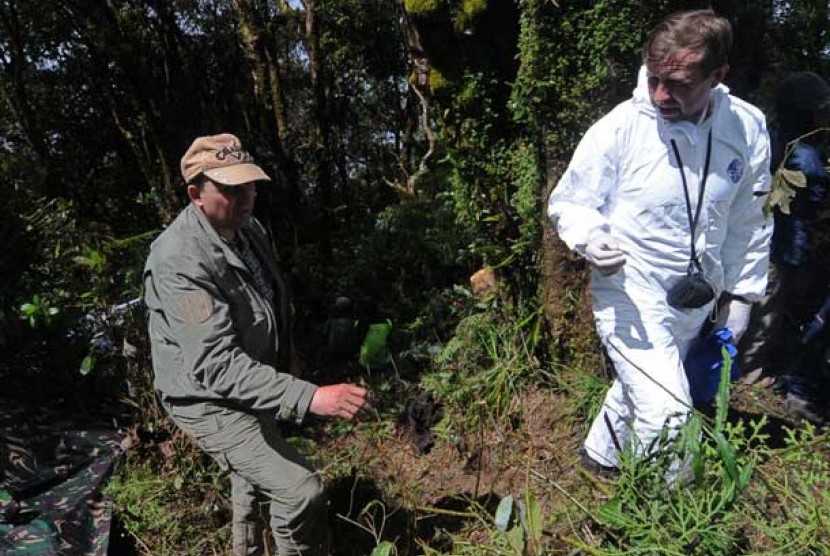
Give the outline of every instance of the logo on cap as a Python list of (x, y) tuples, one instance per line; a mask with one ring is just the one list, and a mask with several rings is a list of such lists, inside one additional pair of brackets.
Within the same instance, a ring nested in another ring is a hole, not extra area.
[(241, 149), (241, 146), (237, 145), (233, 145), (229, 147), (227, 146), (216, 152), (216, 159), (223, 162), (229, 156), (235, 158), (238, 163), (253, 163), (253, 157), (247, 152)]
[(224, 185), (238, 185), (244, 183), (256, 181), (271, 181), (264, 171), (254, 163), (254, 158), (242, 148), (241, 144), (237, 137), (231, 134), (221, 134), (213, 136), (198, 137), (191, 145), (181, 160), (181, 166), (182, 176), (187, 184), (202, 174)]

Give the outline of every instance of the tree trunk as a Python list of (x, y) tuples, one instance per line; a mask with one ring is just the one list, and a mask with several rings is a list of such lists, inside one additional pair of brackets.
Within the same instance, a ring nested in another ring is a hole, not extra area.
[(274, 153), (274, 172), (285, 185), (288, 193), (288, 213), (292, 213), (299, 200), (299, 180), (295, 162), (285, 145), (288, 129), (287, 116), (282, 87), (279, 62), (276, 50), (274, 37), (268, 32), (259, 9), (255, 2), (250, 0), (231, 0), (239, 22), (238, 32), (246, 57), (251, 65), (252, 76), (254, 83), (256, 100), (259, 107), (260, 124), (264, 130), (268, 130), (269, 143)]
[[(386, 180), (387, 184), (405, 199), (415, 198), (418, 180), (426, 174), (429, 169), (428, 165), (436, 149), (437, 137), (431, 126), (429, 91), (429, 75), (430, 61), (423, 47), (417, 29), (412, 25), (405, 7), (403, 0), (397, 0), (397, 9), (400, 16), (399, 22), (401, 32), (406, 43), (410, 65), (409, 87), (418, 101), (420, 115), (416, 117), (408, 105), (409, 99), (402, 109), (407, 117), (404, 127), (402, 140), (398, 148), (398, 165), (405, 177), (400, 180)], [(413, 170), (411, 138), (418, 127), (422, 130), (427, 139), (427, 150), (421, 157), (417, 167)]]
[(2, 65), (4, 75), (10, 76), (10, 83), (3, 79), (2, 84), (5, 90), (11, 112), (17, 121), (22, 133), (24, 141), (38, 158), (40, 163), (48, 167), (50, 159), (44, 136), (36, 120), (29, 98), (26, 82), (25, 73), (26, 55), (23, 41), (24, 35), (18, 15), (18, 8), (15, 2), (12, 0), (0, 2), (0, 23), (8, 37), (9, 43), (9, 52), (1, 52), (0, 61)]
[[(326, 86), (324, 71), (324, 58), (320, 44), (320, 34), (318, 12), (318, 3), (314, 0), (305, 0), (305, 31), (306, 47), (309, 57), (309, 69), (314, 102), (314, 139), (315, 177), (320, 193), (320, 204), (327, 215), (333, 209), (332, 202), (333, 196), (330, 163), (330, 144), (331, 130), (327, 107)], [(327, 238), (321, 238), (327, 244)], [(328, 225), (324, 229), (329, 230)]]
[[(161, 221), (166, 223), (171, 221), (180, 208), (180, 204), (169, 160), (169, 149), (167, 126), (153, 97), (153, 85), (147, 77), (144, 64), (137, 53), (141, 52), (140, 45), (133, 41), (132, 48), (125, 48), (132, 38), (119, 22), (117, 11), (111, 1), (91, 2), (67, 0), (65, 4), (67, 12), (75, 16), (79, 27), (87, 29), (82, 35), (93, 62), (96, 72), (92, 77), (99, 89), (106, 92), (111, 85), (113, 77), (108, 64), (113, 61), (127, 80), (121, 91), (128, 92), (133, 103), (126, 106), (107, 92), (113, 124), (120, 132), (141, 169), (148, 187), (158, 191), (158, 211)], [(126, 117), (122, 114), (135, 114), (134, 118)]]

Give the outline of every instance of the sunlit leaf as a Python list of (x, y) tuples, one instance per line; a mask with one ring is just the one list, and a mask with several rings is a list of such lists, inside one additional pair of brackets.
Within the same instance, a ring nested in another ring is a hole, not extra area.
[(750, 462), (744, 466), (741, 470), (738, 484), (738, 488), (742, 490), (747, 487), (749, 483), (754, 472), (754, 465)]
[(508, 542), (514, 554), (520, 555), (524, 553), (524, 530), (521, 526), (517, 526), (513, 528), (506, 534)]
[(790, 205), (791, 201), (795, 196), (795, 191), (782, 179), (776, 180), (768, 200), (769, 206), (773, 208), (777, 207), (779, 211), (785, 214), (790, 214)]
[(535, 498), (528, 494), (526, 499), (527, 509), (526, 531), (528, 540), (534, 547), (534, 549), (538, 549), (541, 541), (543, 528), (543, 516), (541, 507), (539, 503)]
[(94, 369), (96, 361), (94, 354), (88, 354), (83, 360), (80, 366), (79, 370), (82, 375), (85, 376), (89, 375)]
[(396, 548), (394, 544), (388, 541), (383, 541), (375, 547), (371, 553), (371, 556), (391, 556), (396, 553)]
[(495, 524), (498, 529), (503, 532), (506, 532), (509, 525), (510, 518), (513, 510), (513, 498), (510, 494), (502, 498), (497, 508), (495, 515)]
[(388, 338), (392, 328), (392, 323), (388, 321), (384, 323), (376, 323), (370, 325), (360, 350), (360, 355), (359, 360), (360, 364), (369, 367), (382, 365), (388, 363), (390, 357), (387, 344)]
[(716, 443), (717, 450), (721, 458), (727, 475), (724, 479), (731, 479), (726, 483), (734, 484), (739, 482), (739, 478), (737, 454), (732, 444), (729, 443), (721, 432), (722, 431), (713, 431), (713, 437)]
[(785, 168), (780, 168), (778, 172), (785, 181), (792, 186), (802, 188), (806, 186), (807, 182), (806, 175), (801, 171), (796, 170), (792, 170)]

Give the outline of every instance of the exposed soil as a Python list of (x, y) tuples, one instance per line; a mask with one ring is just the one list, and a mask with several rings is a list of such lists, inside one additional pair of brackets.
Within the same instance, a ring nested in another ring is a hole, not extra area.
[[(380, 432), (378, 423), (364, 422), (348, 436), (327, 440), (324, 433), (317, 438), (323, 443), (321, 458), (337, 462), (322, 470), (325, 476), (336, 476), (328, 483), (332, 504), (331, 515), (337, 554), (343, 556), (368, 554), (380, 539), (394, 541), (400, 555), (422, 553), (421, 544), (446, 551), (453, 549), (450, 534), (461, 532), (470, 543), (477, 544), (487, 541), (486, 514), (492, 515), (501, 497), (508, 495), (520, 500), (529, 492), (541, 504), (543, 514), (560, 528), (546, 531), (545, 546), (572, 550), (564, 540), (584, 518), (575, 501), (603, 499), (608, 496), (609, 487), (585, 472), (578, 463), (578, 452), (587, 424), (575, 419), (564, 397), (547, 389), (531, 389), (515, 405), (512, 426), (500, 429), (490, 423), (480, 429), (488, 431), (477, 437), (439, 438), (426, 454), (418, 450), (410, 430), (403, 426), (386, 433)], [(781, 397), (768, 388), (735, 384), (730, 419), (756, 419), (767, 414), (766, 432), (771, 446), (783, 446), (783, 427), (797, 425), (783, 411)], [(349, 473), (344, 474), (336, 465), (350, 465)], [(354, 523), (374, 530), (377, 538)], [(383, 505), (369, 506), (374, 499)], [(367, 516), (373, 516), (374, 526), (367, 520)]]
[[(588, 483), (577, 471), (577, 436), (567, 424), (565, 405), (559, 396), (542, 390), (534, 390), (526, 393), (517, 411), (516, 427), (509, 430), (497, 430), (486, 424), (480, 429), (487, 432), (477, 437), (438, 439), (429, 453), (420, 453), (408, 428), (400, 427), (389, 435), (378, 435), (373, 425), (368, 423), (358, 427), (353, 435), (327, 443), (324, 452), (335, 454), (350, 451), (354, 454), (352, 474), (346, 479), (340, 478), (331, 485), (330, 493), (336, 538), (360, 538), (359, 528), (342, 517), (360, 521), (360, 513), (373, 498), (383, 501), (391, 518), (382, 538), (396, 541), (400, 554), (415, 553), (417, 540), (447, 550), (449, 541), (447, 533), (465, 530), (474, 538), (482, 533), (480, 516), (492, 513), (503, 496), (523, 497), (529, 489), (548, 513), (567, 501), (531, 470), (560, 483), (566, 491), (582, 488)], [(340, 544), (338, 553), (344, 555), (366, 554), (366, 546), (347, 546)]]

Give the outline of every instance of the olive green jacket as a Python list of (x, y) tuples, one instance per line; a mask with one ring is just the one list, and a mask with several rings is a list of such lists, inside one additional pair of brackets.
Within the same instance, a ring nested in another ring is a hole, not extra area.
[(241, 232), (248, 238), (267, 271), (276, 279), (275, 302), (280, 314), (275, 314), (274, 306), (258, 292), (249, 269), (230, 245), (222, 239), (198, 208), (192, 204), (183, 210), (164, 232), (153, 242), (144, 271), (145, 300), (149, 313), (149, 326), (155, 386), (165, 404), (183, 408), (208, 402), (253, 411), (275, 411), (280, 419), (301, 422), (317, 387), (289, 374), (286, 360), (291, 348), (288, 329), (290, 307), (285, 286), (264, 229), (254, 218)]

